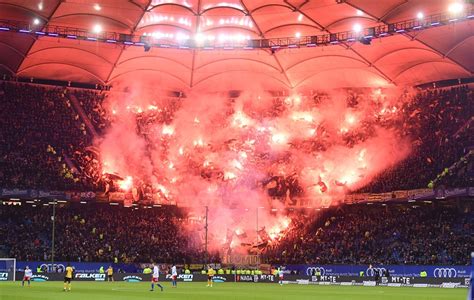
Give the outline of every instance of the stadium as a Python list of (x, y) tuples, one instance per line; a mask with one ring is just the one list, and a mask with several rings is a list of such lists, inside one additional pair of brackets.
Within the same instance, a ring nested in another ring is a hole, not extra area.
[(0, 0), (0, 299), (209, 299), (473, 299), (472, 287), (474, 252), (474, 2), (467, 0), (19, 0)]

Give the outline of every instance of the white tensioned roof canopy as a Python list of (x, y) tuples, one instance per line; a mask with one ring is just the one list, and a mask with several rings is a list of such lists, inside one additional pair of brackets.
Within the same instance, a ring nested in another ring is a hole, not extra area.
[[(395, 85), (413, 85), (446, 79), (471, 77), (474, 67), (472, 52), (474, 48), (473, 21), (469, 20), (414, 32), (408, 32), (374, 40), (369, 46), (358, 42), (316, 47), (303, 47), (292, 49), (254, 49), (250, 50), (238, 49), (178, 49), (153, 47), (147, 52), (141, 47), (11, 32), (0, 32), (0, 72), (19, 76), (104, 84), (115, 84), (151, 78), (156, 86), (168, 89), (237, 90), (256, 83), (265, 89), (280, 90), (295, 89), (299, 90), (338, 87), (363, 87)], [(51, 26), (67, 26), (93, 31), (98, 24), (104, 31), (153, 37), (159, 39), (192, 39), (198, 36), (204, 39), (256, 39), (318, 35), (353, 30), (355, 25), (367, 28), (415, 18), (420, 11), (425, 16), (446, 12), (452, 0), (348, 0), (344, 1), (326, 0), (75, 0), (0, 0), (0, 19), (36, 23)], [(472, 3), (464, 2), (464, 9), (472, 9)]]

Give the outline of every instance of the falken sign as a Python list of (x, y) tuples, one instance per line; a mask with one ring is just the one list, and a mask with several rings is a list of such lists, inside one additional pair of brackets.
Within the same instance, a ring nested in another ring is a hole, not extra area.
[(100, 281), (105, 281), (106, 275), (101, 273), (76, 273), (74, 277), (75, 277), (75, 279), (83, 280)]
[[(177, 277), (178, 280), (181, 280), (187, 282), (192, 282), (193, 280), (193, 276), (195, 275), (191, 274), (179, 274)], [(167, 274), (166, 277), (166, 279), (171, 279), (171, 274)]]

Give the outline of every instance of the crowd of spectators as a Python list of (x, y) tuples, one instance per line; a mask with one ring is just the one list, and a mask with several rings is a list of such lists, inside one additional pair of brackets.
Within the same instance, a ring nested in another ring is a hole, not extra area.
[(2, 105), (0, 112), (0, 163), (0, 186), (8, 188), (44, 188), (64, 190), (81, 188), (85, 183), (73, 177), (69, 156), (77, 149), (81, 149), (91, 143), (91, 139), (79, 117), (71, 108), (71, 104), (66, 95), (67, 91), (63, 88), (49, 88), (25, 84), (2, 82), (0, 86), (0, 101)]
[[(113, 116), (108, 115), (103, 103), (108, 95), (104, 92), (60, 88), (44, 87), (36, 85), (2, 82), (0, 86), (0, 100), (4, 104), (0, 114), (0, 123), (5, 130), (0, 131), (0, 186), (10, 188), (27, 188), (89, 190), (104, 190), (108, 184), (100, 170), (100, 162), (97, 151), (92, 145), (92, 136), (70, 101), (72, 94), (100, 135), (109, 126)], [(403, 128), (402, 133), (414, 141), (411, 154), (403, 161), (378, 175), (371, 183), (355, 192), (383, 192), (404, 189), (432, 187), (443, 185), (448, 187), (473, 185), (473, 155), (467, 155), (474, 145), (474, 132), (472, 119), (474, 114), (474, 94), (469, 88), (462, 86), (457, 88), (422, 91), (400, 109), (403, 117), (397, 119), (397, 126)], [(170, 105), (161, 110), (151, 110), (145, 114), (137, 114), (137, 130), (147, 141), (152, 134), (147, 127), (156, 122), (167, 124), (181, 102), (169, 101)], [(304, 193), (304, 188), (300, 187), (296, 176), (276, 177), (271, 174), (268, 181), (263, 183), (271, 197), (284, 197), (288, 194), (296, 196)], [(348, 105), (357, 105), (357, 101), (352, 101), (349, 96)], [(156, 143), (151, 140), (148, 147), (155, 147)], [(209, 176), (203, 169), (202, 176)]]
[[(448, 89), (432, 90), (423, 91), (418, 94), (410, 101), (406, 103), (402, 109), (404, 115), (399, 124), (404, 130), (404, 134), (413, 139), (412, 152), (405, 160), (378, 175), (370, 184), (359, 190), (359, 192), (384, 192), (397, 190), (433, 187), (432, 181), (447, 168), (458, 161), (474, 147), (474, 124), (471, 124), (474, 113), (474, 92), (467, 87), (463, 86)], [(450, 187), (465, 187), (474, 184), (474, 177), (472, 173), (473, 160), (470, 156), (461, 172), (457, 169), (452, 171), (451, 181), (446, 180), (438, 183)]]
[[(379, 205), (347, 205), (311, 214), (293, 214), (291, 226), (261, 250), (262, 262), (282, 265), (291, 264), (417, 264), (464, 265), (470, 262), (469, 254), (474, 243), (473, 229), (474, 219), (473, 205), (468, 201), (448, 201), (414, 205), (410, 203)], [(189, 221), (189, 216), (183, 211), (175, 207), (149, 208), (127, 208), (102, 204), (69, 204), (55, 208), (55, 261), (66, 261), (140, 263), (159, 261), (165, 263), (202, 263), (206, 260), (203, 243), (199, 244), (194, 237), (199, 234)], [(9, 257), (15, 257), (19, 260), (50, 260), (52, 239), (52, 206), (13, 206), (3, 206), (0, 212), (0, 249)], [(219, 253), (211, 253), (207, 261), (220, 262)]]
[[(178, 209), (174, 207), (139, 209), (119, 207), (106, 204), (94, 204), (82, 205), (76, 205), (58, 206), (55, 211), (55, 261), (73, 261), (96, 262), (102, 261), (128, 263), (157, 261), (167, 263), (202, 263), (205, 259), (205, 254), (202, 245), (195, 245), (189, 237), (191, 233), (187, 231), (185, 215)], [(51, 260), (52, 230), (52, 206), (46, 206), (32, 207), (24, 206), (3, 206), (0, 212), (0, 243), (8, 257), (14, 257), (18, 260)], [(211, 262), (214, 258), (215, 254), (210, 257)]]
[(417, 205), (403, 204), (370, 205), (365, 204), (357, 205), (347, 205), (329, 210), (316, 217), (294, 219), (290, 231), (286, 233), (282, 239), (266, 248), (262, 255), (264, 261), (279, 264), (296, 264), (300, 263), (319, 264), (427, 264), (467, 265), (470, 261), (470, 255), (474, 241), (473, 231), (474, 217), (473, 205), (467, 201), (455, 203), (437, 203)]
[(106, 128), (110, 125), (110, 120), (107, 114), (107, 112), (103, 105), (104, 101), (107, 97), (107, 95), (104, 91), (100, 91), (84, 90), (77, 89), (72, 91), (72, 92), (77, 99), (84, 110), (87, 116), (94, 126), (99, 133), (103, 133)]
[[(2, 145), (0, 149), (0, 183), (1, 187), (22, 188), (30, 188), (95, 190), (104, 188), (104, 184), (100, 182), (102, 174), (96, 173), (100, 168), (96, 153), (91, 151), (92, 139), (88, 133), (83, 122), (70, 103), (69, 94), (73, 94), (98, 132), (102, 133), (110, 124), (111, 118), (102, 105), (107, 96), (105, 92), (76, 90), (3, 82), (0, 91), (0, 99), (4, 105), (1, 115), (2, 128), (10, 128), (1, 132)], [(473, 164), (471, 155), (464, 157), (474, 146), (474, 135), (472, 121), (474, 113), (473, 92), (465, 86), (441, 90), (432, 90), (421, 92), (402, 107), (403, 118), (399, 119), (403, 132), (413, 140), (413, 152), (405, 160), (380, 174), (369, 184), (356, 192), (382, 192), (400, 189), (408, 189), (424, 187), (436, 185), (455, 186), (466, 186), (473, 183), (472, 172)], [(269, 196), (284, 196), (289, 188), (293, 196), (302, 193), (297, 181), (291, 178), (275, 178), (275, 187), (269, 189)], [(167, 122), (166, 116), (171, 115), (165, 111), (153, 112), (148, 116), (138, 115), (138, 129), (146, 139), (148, 123), (158, 121)], [(434, 180), (441, 175), (443, 180)], [(455, 164), (457, 168), (448, 168)]]

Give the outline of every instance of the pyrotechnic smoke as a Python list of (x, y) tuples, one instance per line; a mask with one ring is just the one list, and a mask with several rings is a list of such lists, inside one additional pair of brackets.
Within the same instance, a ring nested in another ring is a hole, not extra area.
[[(264, 227), (270, 239), (277, 238), (279, 230), (286, 228), (289, 222), (284, 216), (269, 215), (270, 208), (280, 208), (299, 199), (305, 199), (304, 205), (315, 208), (334, 204), (341, 200), (348, 191), (364, 186), (377, 174), (401, 160), (409, 153), (409, 142), (396, 126), (402, 99), (397, 93), (390, 95), (367, 91), (351, 94), (341, 91), (308, 96), (296, 95), (278, 98), (262, 92), (243, 93), (236, 99), (231, 99), (226, 95), (189, 93), (185, 98), (171, 98), (140, 87), (135, 87), (128, 93), (110, 94), (106, 106), (113, 123), (99, 143), (104, 173), (114, 173), (123, 178), (118, 184), (122, 189), (149, 184), (162, 202), (173, 201), (181, 206), (194, 207), (201, 213), (204, 206), (210, 206), (210, 230), (216, 247), (229, 241), (230, 236), (242, 241), (247, 232), (254, 232), (250, 239), (257, 240), (257, 210), (260, 229)], [(279, 200), (272, 200), (272, 196), (278, 196)]]

